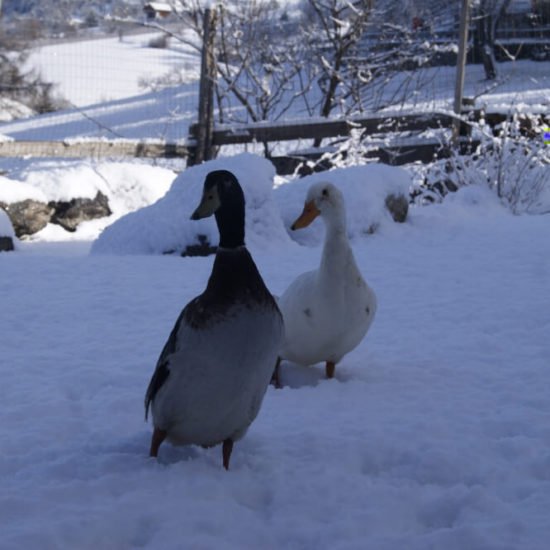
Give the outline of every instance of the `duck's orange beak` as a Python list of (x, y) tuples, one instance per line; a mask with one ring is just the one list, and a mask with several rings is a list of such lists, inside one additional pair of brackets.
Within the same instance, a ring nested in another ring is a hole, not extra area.
[(292, 225), (290, 229), (294, 230), (306, 227), (311, 224), (316, 217), (320, 215), (320, 211), (315, 205), (314, 201), (310, 201), (305, 203), (304, 208), (301, 214), (295, 221)]

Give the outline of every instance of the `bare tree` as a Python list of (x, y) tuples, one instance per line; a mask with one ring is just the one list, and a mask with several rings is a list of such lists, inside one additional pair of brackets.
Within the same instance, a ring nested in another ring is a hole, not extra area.
[[(325, 117), (336, 114), (344, 116), (382, 109), (401, 104), (412, 97), (420, 88), (433, 84), (434, 73), (423, 73), (417, 69), (431, 64), (437, 55), (452, 50), (454, 43), (436, 46), (431, 41), (434, 32), (429, 23), (435, 14), (446, 13), (450, 8), (438, 0), (430, 3), (422, 2), (420, 6), (396, 0), (388, 0), (383, 4), (369, 0), (360, 0), (353, 2), (338, 0), (307, 0), (309, 8), (308, 25), (302, 32), (309, 39), (311, 64), (318, 70), (318, 83), (320, 91), (319, 115)], [(320, 145), (320, 140), (316, 140), (315, 145)]]
[(350, 65), (350, 61), (359, 54), (359, 44), (365, 33), (373, 8), (373, 0), (362, 0), (355, 2), (343, 2), (339, 0), (307, 0), (314, 19), (314, 24), (304, 28), (305, 34), (308, 38), (321, 73), (319, 84), (322, 94), (322, 99), (319, 114), (324, 117), (328, 117), (338, 104), (340, 98), (353, 93), (353, 82), (359, 75)]
[[(217, 74), (215, 90), (218, 123), (240, 123), (278, 120), (290, 111), (297, 102), (301, 102), (301, 109), (311, 115), (313, 111), (308, 104), (307, 94), (312, 88), (317, 74), (306, 71), (309, 51), (299, 32), (298, 21), (291, 17), (275, 2), (267, 2), (260, 0), (250, 0), (246, 2), (226, 2), (216, 8), (215, 62)], [(185, 3), (185, 10), (182, 16), (186, 21), (187, 28), (191, 27), (201, 39), (197, 41), (181, 36), (177, 38), (194, 47), (202, 43), (202, 30), (203, 8), (197, 0), (190, 0)], [(271, 155), (268, 144), (263, 143), (265, 156)]]
[(229, 107), (235, 103), (229, 100), (230, 96), (237, 99), (244, 111), (240, 117), (255, 122), (263, 120), (277, 120), (289, 110), (296, 98), (304, 93), (303, 89), (297, 86), (296, 78), (303, 66), (303, 53), (297, 36), (292, 34), (292, 23), (284, 19), (276, 5), (260, 1), (251, 1), (243, 5), (227, 6), (220, 10), (218, 39), (217, 44), (217, 67), (220, 80), (217, 87), (218, 102), (220, 109), (220, 120), (227, 120), (230, 116), (234, 121), (237, 115), (229, 113)]
[(502, 17), (511, 1), (509, 0), (480, 0), (476, 12), (476, 45), (484, 67), (486, 78), (493, 81), (497, 76), (495, 53), (495, 45), (496, 31), (499, 21)]
[[(256, 0), (238, 2), (226, 0), (217, 10), (215, 47), (217, 116), (220, 123), (240, 123), (278, 120), (289, 113), (327, 117), (337, 114), (345, 117), (369, 110), (385, 108), (410, 98), (419, 87), (430, 84), (431, 80), (420, 80), (417, 68), (429, 64), (438, 51), (423, 34), (424, 27), (412, 27), (412, 17), (419, 12), (429, 19), (430, 12), (425, 4), (420, 12), (411, 3), (406, 14), (397, 0), (388, 0), (381, 9), (375, 9), (373, 0), (306, 0), (289, 14), (275, 2)], [(181, 28), (193, 29), (194, 36), (165, 29), (167, 33), (199, 50), (202, 43), (203, 6), (199, 0), (185, 0)], [(435, 0), (438, 10), (447, 9), (440, 0)], [(146, 24), (162, 31), (158, 23)], [(270, 155), (268, 145), (264, 144), (265, 155)]]

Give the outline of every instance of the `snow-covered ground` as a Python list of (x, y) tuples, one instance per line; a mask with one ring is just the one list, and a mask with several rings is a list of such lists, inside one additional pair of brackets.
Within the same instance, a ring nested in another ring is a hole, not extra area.
[[(0, 254), (2, 308), (0, 318), (3, 402), (0, 510), (3, 549), (255, 548), (430, 549), (546, 550), (550, 536), (550, 402), (548, 398), (550, 346), (550, 252), (548, 216), (512, 216), (486, 187), (472, 186), (448, 197), (443, 204), (412, 209), (407, 224), (385, 224), (378, 233), (353, 240), (359, 265), (380, 299), (377, 317), (365, 341), (338, 366), (336, 380), (325, 381), (322, 369), (283, 364), (284, 390), (269, 389), (257, 421), (235, 449), (229, 473), (220, 468), (220, 449), (162, 447), (159, 461), (146, 458), (151, 429), (143, 420), (143, 395), (157, 357), (182, 306), (205, 287), (213, 258), (182, 258), (175, 256), (89, 255), (85, 244), (20, 243), (18, 252)], [(280, 294), (297, 274), (317, 266), (321, 248), (290, 243), (274, 247), (252, 246), (252, 251), (268, 287)], [(347, 202), (352, 217), (355, 205)]]

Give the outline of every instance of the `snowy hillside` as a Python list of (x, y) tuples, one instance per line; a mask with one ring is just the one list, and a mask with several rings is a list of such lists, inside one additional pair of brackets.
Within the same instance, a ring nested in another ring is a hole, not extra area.
[(151, 31), (137, 34), (122, 34), (121, 38), (111, 37), (48, 44), (34, 50), (28, 61), (28, 66), (40, 72), (45, 81), (57, 83), (56, 91), (73, 105), (80, 108), (99, 103), (107, 103), (144, 94), (147, 83), (175, 71), (185, 71), (187, 81), (194, 82), (199, 78), (199, 65), (197, 52), (188, 47), (181, 47), (177, 43), (171, 48), (166, 49), (149, 47), (149, 43), (160, 37), (158, 32)]
[[(196, 119), (198, 105), (197, 84), (199, 73), (199, 57), (196, 50), (172, 40), (167, 49), (149, 48), (147, 44), (154, 35), (127, 35), (121, 40), (111, 38), (47, 45), (34, 52), (28, 64), (57, 86), (58, 91), (77, 108), (66, 111), (0, 124), (0, 133), (18, 139), (66, 139), (88, 137), (127, 138), (161, 138), (171, 141), (184, 140), (188, 135), (188, 127)], [(467, 65), (464, 95), (471, 98), (476, 96), (476, 106), (508, 112), (512, 105), (515, 109), (544, 111), (548, 106), (550, 94), (550, 71), (545, 70), (549, 63), (521, 60), (516, 62), (498, 63), (499, 79), (493, 83), (488, 83), (481, 65)], [(453, 103), (456, 69), (450, 66), (441, 66), (398, 75), (387, 85), (385, 92), (389, 97), (418, 83), (418, 89), (411, 91), (402, 107), (419, 111), (430, 111), (436, 109), (451, 109)], [(285, 118), (309, 117), (304, 105), (297, 100)], [(179, 84), (169, 87), (156, 86), (154, 92), (141, 84), (161, 79)]]

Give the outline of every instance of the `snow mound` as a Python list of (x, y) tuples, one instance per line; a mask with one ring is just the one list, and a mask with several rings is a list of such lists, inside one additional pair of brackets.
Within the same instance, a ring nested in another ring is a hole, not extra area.
[(0, 175), (0, 201), (9, 204), (30, 199), (44, 203), (62, 201), (69, 201), (76, 198), (87, 198), (92, 199), (100, 192), (107, 196), (112, 215), (100, 219), (82, 222), (73, 234), (50, 223), (41, 231), (32, 235), (32, 240), (47, 241), (74, 240), (94, 240), (104, 228), (125, 214), (153, 203), (166, 193), (175, 177), (175, 173), (171, 170), (136, 162), (115, 162), (109, 161), (98, 163), (87, 160), (60, 163), (49, 161), (32, 162), (19, 171), (14, 171), (15, 177), (7, 178)]
[(155, 203), (123, 217), (106, 229), (93, 244), (91, 252), (103, 254), (158, 254), (183, 251), (187, 245), (197, 244), (199, 235), (204, 235), (212, 245), (217, 245), (219, 237), (214, 217), (192, 222), (190, 217), (200, 200), (206, 175), (212, 170), (225, 169), (233, 172), (241, 184), (246, 200), (246, 242), (253, 247), (269, 247), (290, 242), (281, 220), (281, 216), (272, 195), (273, 180), (275, 175), (274, 165), (261, 157), (249, 154), (242, 154), (233, 157), (214, 160), (187, 169), (176, 178), (167, 194)]
[(42, 202), (48, 202), (47, 196), (41, 189), (23, 181), (18, 181), (4, 176), (0, 176), (0, 202), (9, 204), (30, 199)]
[(447, 194), (441, 203), (435, 203), (429, 206), (415, 206), (409, 209), (409, 219), (413, 229), (428, 229), (435, 226), (440, 228), (444, 227), (451, 233), (462, 233), (473, 223), (478, 223), (481, 219), (488, 226), (504, 217), (512, 216), (511, 212), (493, 190), (483, 183), (476, 183), (459, 188), (456, 192)]
[(27, 189), (37, 189), (49, 201), (69, 201), (74, 198), (94, 198), (99, 191), (108, 197), (110, 208), (117, 217), (147, 205), (157, 200), (165, 194), (175, 176), (173, 171), (140, 163), (130, 162), (105, 162), (96, 164), (86, 160), (68, 165), (48, 164), (23, 172)]
[[(386, 197), (391, 194), (402, 194), (408, 197), (411, 184), (411, 175), (401, 168), (375, 163), (361, 166), (339, 168), (326, 172), (314, 174), (298, 180), (291, 180), (277, 187), (275, 196), (280, 209), (285, 227), (289, 228), (302, 210), (307, 191), (312, 184), (322, 181), (330, 182), (340, 189), (344, 196), (346, 208), (348, 235), (351, 241), (371, 233), (385, 222), (393, 222), (385, 204)], [(324, 225), (319, 219), (306, 228), (291, 233), (291, 237), (299, 243), (312, 246), (320, 244), (324, 234)]]
[(451, 193), (446, 196), (444, 202), (449, 207), (449, 211), (459, 215), (477, 215), (481, 212), (484, 215), (490, 214), (497, 215), (503, 213), (503, 205), (497, 194), (486, 185), (482, 184), (475, 184), (471, 185), (467, 185), (458, 189), (455, 193)]

